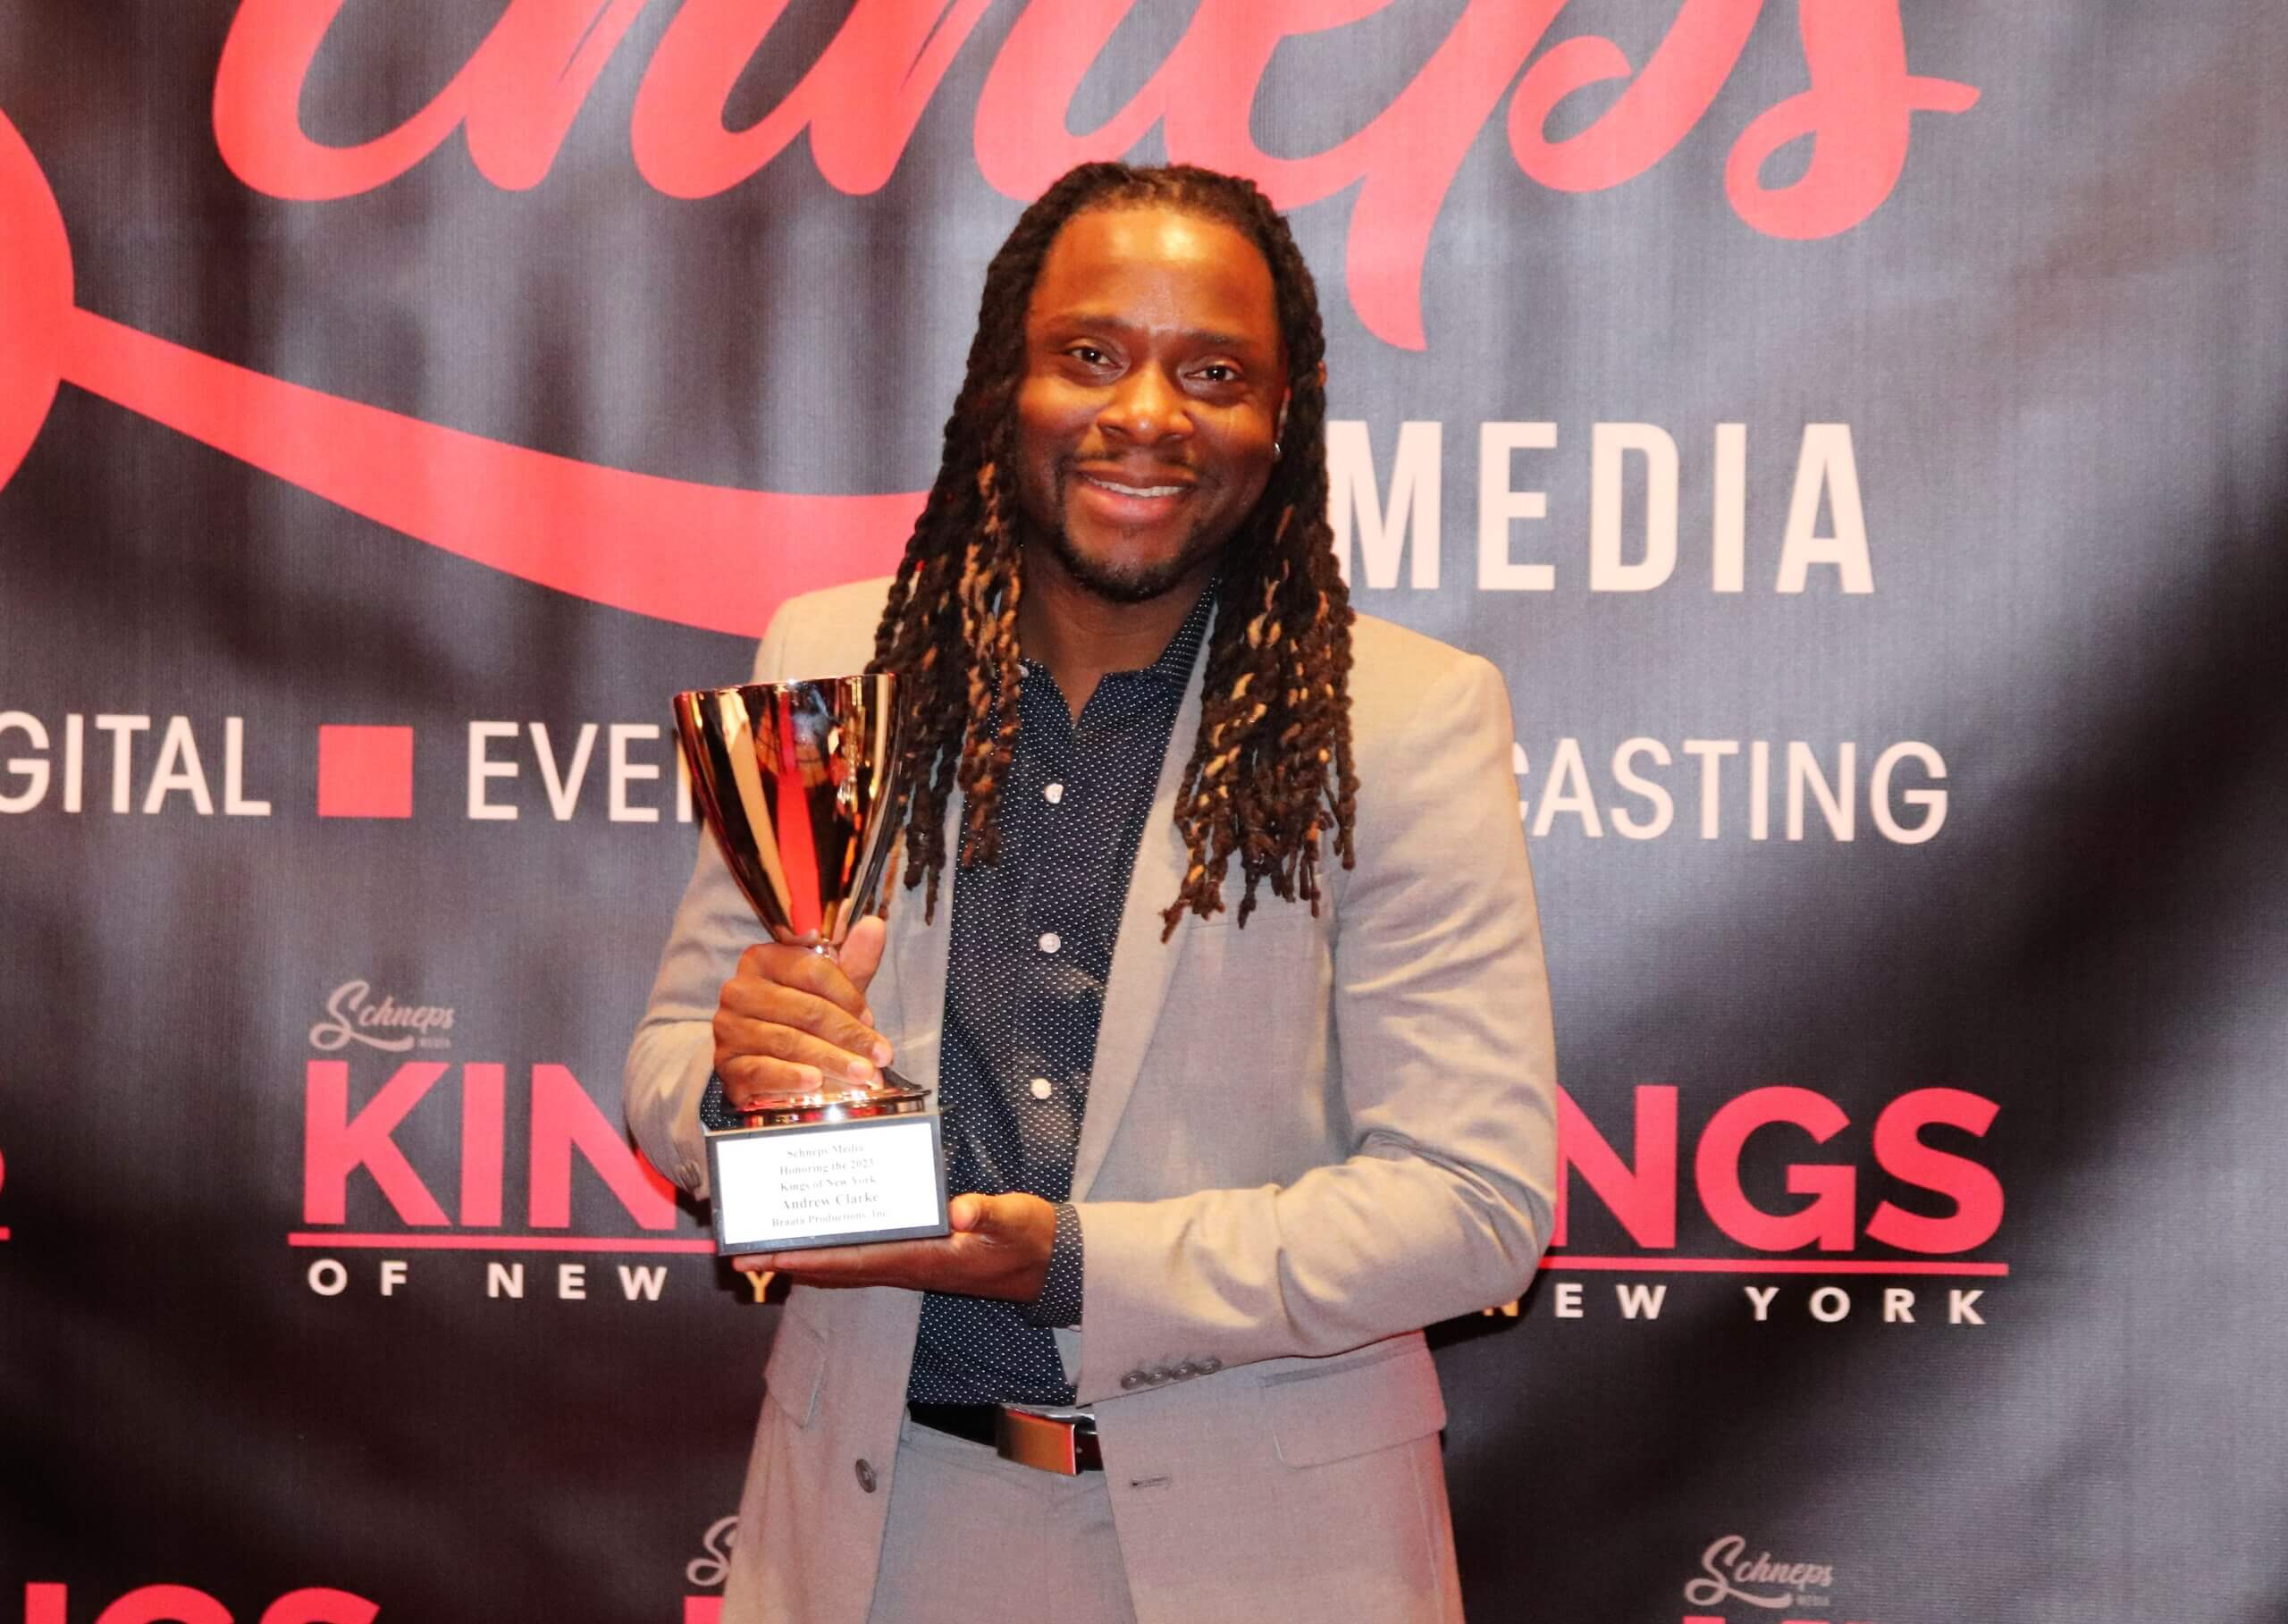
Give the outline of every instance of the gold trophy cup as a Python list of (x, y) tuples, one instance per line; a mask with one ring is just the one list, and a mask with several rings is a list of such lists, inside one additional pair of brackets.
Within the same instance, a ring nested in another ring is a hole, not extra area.
[[(700, 813), (736, 883), (775, 941), (834, 956), (857, 920), (878, 907), (901, 812), (896, 677), (876, 674), (682, 692), (672, 701), (676, 725)], [(941, 1125), (925, 1091), (886, 1069), (874, 1082), (825, 1078), (815, 1089), (764, 1093), (740, 1107), (748, 1126), (707, 1136), (719, 1252), (763, 1251), (947, 1233)]]

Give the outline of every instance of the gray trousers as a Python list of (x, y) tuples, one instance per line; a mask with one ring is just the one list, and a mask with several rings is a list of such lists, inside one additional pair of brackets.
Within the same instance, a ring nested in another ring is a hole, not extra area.
[(1134, 1624), (1105, 1474), (1053, 1475), (1003, 1460), (991, 1448), (918, 1426), (909, 1419), (902, 1426), (871, 1619), (874, 1624), (1008, 1624), (1011, 1620), (1057, 1620), (1059, 1624)]

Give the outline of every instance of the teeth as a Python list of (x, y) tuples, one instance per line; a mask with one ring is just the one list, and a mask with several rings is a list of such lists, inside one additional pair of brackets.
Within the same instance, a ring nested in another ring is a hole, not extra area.
[(1137, 497), (1156, 497), (1179, 494), (1185, 488), (1180, 485), (1165, 485), (1140, 487), (1120, 484), (1097, 476), (1089, 476), (1092, 483), (1116, 493)]

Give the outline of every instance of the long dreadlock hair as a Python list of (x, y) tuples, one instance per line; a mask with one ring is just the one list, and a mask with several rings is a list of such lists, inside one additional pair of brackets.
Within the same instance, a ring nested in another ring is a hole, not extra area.
[(1068, 172), (1024, 212), (988, 266), (964, 382), (945, 427), (942, 462), (887, 595), (869, 670), (896, 672), (904, 698), (904, 886), (926, 882), (925, 915), (934, 910), (946, 859), (945, 811), (955, 785), (967, 799), (960, 861), (991, 862), (997, 854), (997, 809), (1016, 740), (1022, 670), (1016, 631), (1022, 540), (1015, 483), (1016, 393), (1026, 366), (1025, 323), (1034, 286), (1053, 240), (1076, 214), (1160, 205), (1232, 226), (1256, 245), (1270, 269), (1288, 374), (1283, 447), (1260, 500), (1224, 548), (1215, 625), (1207, 644), (1202, 717), (1178, 794), (1174, 820), (1190, 853), (1186, 876), (1164, 916), (1165, 937), (1188, 910), (1206, 918), (1221, 909), (1223, 879), (1236, 857), (1245, 880), (1236, 918), (1243, 927), (1266, 881), (1276, 896), (1318, 908), (1322, 836), (1350, 868), (1356, 797), (1348, 695), (1352, 614), (1325, 517), (1324, 341), (1314, 282), (1283, 220), (1251, 181), (1201, 168), (1089, 163)]

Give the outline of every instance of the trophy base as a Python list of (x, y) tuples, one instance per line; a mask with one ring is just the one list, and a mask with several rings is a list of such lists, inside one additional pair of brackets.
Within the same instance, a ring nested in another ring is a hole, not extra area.
[(790, 1098), (746, 1115), (751, 1126), (706, 1135), (717, 1253), (723, 1256), (944, 1236), (949, 1233), (941, 1115), (927, 1107), (928, 1092), (896, 1080), (893, 1087), (852, 1098)]
[(881, 1083), (840, 1085), (806, 1093), (773, 1095), (738, 1110), (746, 1128), (771, 1127), (919, 1114), (926, 1109), (930, 1091), (914, 1086), (893, 1070), (884, 1070)]

